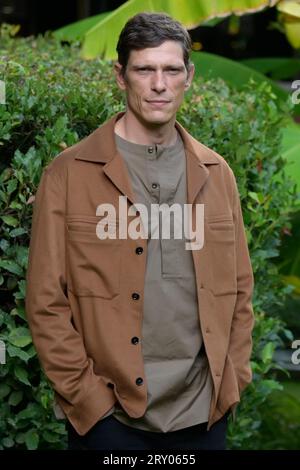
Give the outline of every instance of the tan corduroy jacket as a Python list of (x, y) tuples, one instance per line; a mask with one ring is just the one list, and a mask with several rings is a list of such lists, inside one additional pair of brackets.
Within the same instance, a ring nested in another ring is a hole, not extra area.
[[(116, 149), (114, 138), (115, 121), (125, 113), (118, 113), (80, 142), (65, 150), (52, 161), (44, 171), (35, 197), (27, 276), (26, 307), (28, 321), (41, 364), (53, 386), (58, 404), (79, 434), (84, 435), (118, 400), (130, 417), (140, 417), (145, 413), (147, 402), (147, 380), (145, 376), (142, 349), (143, 294), (147, 251), (147, 239), (98, 238), (95, 230), (101, 218), (96, 214), (97, 206), (106, 203), (114, 204), (118, 216), (119, 196), (127, 196), (128, 207), (136, 202), (124, 161)], [(197, 287), (200, 324), (214, 384), (208, 428), (230, 408), (234, 408), (239, 401), (241, 392), (252, 379), (250, 364), (254, 318), (251, 302), (254, 282), (245, 233), (237, 185), (232, 170), (222, 157), (196, 140), (176, 121), (176, 127), (184, 141), (187, 173), (187, 203), (192, 204), (204, 204), (204, 245), (200, 250), (192, 250)], [(121, 221), (118, 217), (116, 221), (110, 229), (117, 228)], [(128, 216), (127, 223), (137, 216)], [(193, 209), (193, 228), (195, 214)]]

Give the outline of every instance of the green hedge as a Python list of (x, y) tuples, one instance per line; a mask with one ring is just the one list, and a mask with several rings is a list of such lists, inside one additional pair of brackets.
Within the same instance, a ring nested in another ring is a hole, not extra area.
[[(0, 105), (0, 181), (1, 237), (0, 286), (1, 292), (0, 337), (7, 345), (7, 363), (0, 366), (0, 448), (58, 449), (66, 446), (64, 421), (56, 421), (52, 409), (52, 391), (40, 368), (27, 325), (24, 307), (25, 279), (32, 208), (32, 196), (36, 191), (43, 167), (63, 149), (90, 133), (114, 113), (124, 109), (124, 101), (114, 82), (111, 64), (99, 59), (87, 62), (80, 61), (77, 47), (61, 46), (49, 37), (19, 39), (11, 38), (3, 27), (0, 49), (0, 79), (6, 82), (6, 105)], [(256, 284), (254, 298), (256, 321), (253, 358), (254, 382), (245, 392), (242, 404), (238, 409), (236, 422), (230, 425), (228, 444), (233, 448), (260, 448), (261, 407), (272, 389), (279, 387), (273, 376), (273, 352), (284, 334), (290, 336), (279, 319), (272, 317), (272, 308), (282, 302), (289, 291), (280, 280), (275, 263), (284, 227), (289, 227), (289, 215), (294, 195), (290, 181), (282, 175), (284, 164), (279, 153), (280, 133), (285, 117), (290, 111), (287, 105), (279, 104), (267, 85), (250, 84), (238, 93), (220, 80), (207, 82), (196, 80), (178, 115), (178, 120), (198, 139), (224, 156), (235, 172), (239, 188)]]

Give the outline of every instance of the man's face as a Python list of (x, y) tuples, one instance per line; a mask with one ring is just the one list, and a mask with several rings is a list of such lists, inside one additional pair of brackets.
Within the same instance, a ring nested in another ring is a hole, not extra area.
[(146, 124), (161, 125), (167, 123), (175, 117), (177, 111), (181, 104), (184, 97), (184, 93), (189, 87), (194, 74), (194, 66), (192, 66), (188, 74), (184, 63), (182, 46), (179, 42), (173, 41), (166, 41), (159, 46), (138, 50), (132, 50), (130, 54), (124, 78), (121, 74), (121, 66), (118, 62), (115, 66), (118, 84), (121, 89), (126, 91), (128, 110), (134, 114), (136, 118)]

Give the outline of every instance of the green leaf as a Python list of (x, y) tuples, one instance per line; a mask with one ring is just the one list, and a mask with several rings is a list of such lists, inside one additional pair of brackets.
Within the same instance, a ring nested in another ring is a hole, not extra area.
[(11, 338), (10, 340), (13, 345), (21, 348), (26, 346), (31, 343), (31, 337), (29, 336), (18, 336), (20, 337)]
[(0, 247), (3, 252), (6, 252), (8, 250), (9, 246), (10, 246), (8, 241), (7, 240), (3, 238), (3, 239), (0, 240)]
[(28, 254), (28, 247), (26, 246), (17, 246), (16, 249), (16, 259), (19, 265), (23, 267), (25, 269), (27, 268)]
[(19, 227), (21, 228), (17, 228), (10, 231), (10, 236), (12, 237), (16, 237), (24, 234), (28, 232), (23, 228)]
[(16, 293), (15, 294), (15, 298), (19, 300), (24, 299), (25, 299), (26, 291), (26, 282), (24, 279), (18, 282), (19, 291)]
[(31, 385), (28, 379), (28, 374), (26, 370), (22, 367), (17, 365), (14, 369), (15, 376), (16, 376), (18, 380), (26, 385)]
[(7, 190), (8, 194), (10, 194), (14, 191), (16, 190), (18, 183), (19, 182), (15, 179), (11, 179), (11, 181), (10, 179), (7, 186)]
[(3, 437), (2, 443), (4, 446), (5, 447), (10, 448), (14, 446), (14, 441), (13, 439), (9, 437), (5, 437), (4, 439)]
[(41, 405), (42, 403), (43, 408), (47, 409), (47, 408), (49, 404), (49, 395), (45, 394), (43, 394), (40, 399), (41, 401)]
[(286, 329), (283, 330), (284, 333), (287, 338), (288, 339), (292, 342), (294, 340), (294, 336), (292, 332), (290, 330)]
[(248, 194), (252, 199), (259, 203), (260, 203), (260, 201), (258, 197), (257, 193), (249, 191)]
[(260, 382), (260, 385), (267, 388), (271, 391), (278, 390), (283, 390), (283, 386), (281, 384), (274, 380), (270, 379), (265, 379)]
[(30, 333), (28, 328), (22, 327), (12, 329), (8, 337), (8, 341), (13, 345), (17, 347), (24, 347), (31, 343), (32, 341)]
[(16, 308), (12, 309), (10, 313), (11, 316), (18, 316), (22, 319), (26, 321), (26, 317), (25, 308), (21, 305)]
[(83, 38), (84, 34), (101, 21), (108, 15), (111, 13), (109, 12), (105, 12), (100, 14), (89, 17), (71, 24), (58, 29), (53, 32), (53, 36), (60, 40), (69, 41), (75, 41)]
[(25, 440), (26, 446), (28, 450), (36, 450), (38, 446), (39, 442), (39, 437), (36, 431), (31, 430), (27, 432), (25, 436)]
[(1, 400), (7, 396), (10, 392), (11, 389), (10, 388), (7, 384), (2, 383), (1, 385), (0, 383), (0, 400)]
[(32, 355), (18, 347), (14, 346), (13, 346), (9, 344), (7, 347), (7, 351), (9, 356), (12, 357), (17, 357), (21, 359), (22, 361), (27, 362), (32, 356)]
[(14, 200), (14, 201), (11, 202), (9, 206), (9, 208), (14, 209), (20, 210), (22, 209), (22, 205), (18, 202)]
[[(287, 165), (285, 166), (285, 170), (286, 174), (290, 176), (293, 180), (297, 186), (297, 190), (300, 191), (300, 126), (296, 127), (292, 126), (286, 130), (286, 134), (284, 136), (283, 144), (285, 148), (281, 156), (287, 161)], [(298, 140), (294, 145), (292, 144), (294, 136), (293, 136), (291, 128), (295, 129), (294, 133), (298, 139)], [(288, 132), (290, 133), (288, 137)]]
[(16, 288), (17, 282), (17, 278), (15, 277), (8, 277), (7, 284), (7, 289), (11, 291), (12, 291)]
[(295, 58), (283, 57), (266, 57), (260, 58), (256, 57), (256, 58), (247, 59), (240, 61), (245, 65), (256, 70), (261, 73), (269, 75), (272, 79), (277, 80), (284, 80), (289, 79), (297, 75), (300, 71), (300, 60)]
[(20, 266), (13, 261), (11, 260), (0, 260), (0, 267), (10, 272), (19, 276), (23, 275), (23, 271)]
[(19, 224), (19, 221), (14, 217), (9, 215), (5, 216), (6, 215), (2, 216), (1, 215), (1, 219), (8, 225), (15, 227)]
[(47, 430), (43, 432), (43, 437), (46, 442), (55, 443), (57, 442), (58, 438), (59, 438), (57, 434), (49, 432)]
[(37, 420), (39, 419), (41, 410), (37, 403), (29, 403), (26, 408), (21, 410), (16, 416), (17, 421), (23, 420), (25, 421), (29, 419), (32, 422)]
[(9, 399), (8, 403), (12, 406), (15, 406), (19, 404), (22, 400), (23, 396), (23, 392), (21, 391), (16, 391), (12, 392), (9, 398)]
[(15, 439), (18, 444), (23, 444), (25, 441), (25, 433), (21, 432), (22, 433), (18, 433)]
[(264, 347), (261, 353), (261, 356), (263, 363), (267, 363), (271, 361), (273, 356), (275, 347), (273, 343), (269, 342)]
[(287, 0), (282, 0), (277, 7), (280, 12), (296, 18), (300, 19), (300, 5), (298, 1), (294, 0), (295, 1)]

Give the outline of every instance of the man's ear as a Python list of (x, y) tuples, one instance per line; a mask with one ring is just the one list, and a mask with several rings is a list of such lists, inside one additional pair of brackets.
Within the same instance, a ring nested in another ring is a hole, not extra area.
[(125, 90), (126, 88), (126, 82), (122, 73), (122, 66), (117, 60), (114, 65), (114, 72), (115, 74), (118, 87), (122, 90)]
[(185, 87), (185, 91), (186, 91), (190, 88), (192, 80), (193, 80), (194, 75), (195, 71), (195, 67), (193, 63), (190, 63), (190, 65), (187, 78), (186, 77)]

